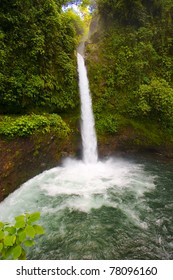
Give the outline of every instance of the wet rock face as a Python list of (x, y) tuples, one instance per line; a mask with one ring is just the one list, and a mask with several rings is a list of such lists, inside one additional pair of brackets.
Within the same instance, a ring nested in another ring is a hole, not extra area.
[(62, 158), (69, 156), (74, 156), (77, 149), (78, 144), (75, 138), (71, 136), (67, 139), (57, 139), (54, 135), (49, 134), (45, 135), (39, 135), (26, 138), (21, 138), (10, 140), (0, 139), (0, 149), (1, 153), (0, 168), (0, 201), (1, 201), (23, 183), (47, 169), (57, 166)]
[(122, 156), (139, 154), (153, 157), (157, 159), (158, 160), (169, 161), (173, 162), (173, 144), (169, 143), (163, 143), (158, 145), (158, 144), (146, 141), (149, 140), (143, 136), (141, 138), (133, 129), (129, 128), (124, 128), (121, 132), (116, 134), (117, 135), (108, 135), (100, 137), (98, 141), (98, 146), (99, 156), (101, 157), (110, 156), (114, 156), (118, 155)]

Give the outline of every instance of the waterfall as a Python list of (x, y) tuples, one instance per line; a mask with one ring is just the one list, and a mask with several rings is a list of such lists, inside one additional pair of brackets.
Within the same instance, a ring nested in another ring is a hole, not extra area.
[(97, 147), (97, 142), (95, 128), (94, 118), (92, 108), (92, 103), (90, 94), (89, 85), (87, 74), (87, 72), (83, 56), (78, 53), (77, 54), (78, 71), (79, 77), (79, 88), (80, 92), (81, 108), (81, 131), (82, 141), (83, 155), (83, 159), (84, 163), (88, 164), (89, 163), (96, 163), (98, 158)]

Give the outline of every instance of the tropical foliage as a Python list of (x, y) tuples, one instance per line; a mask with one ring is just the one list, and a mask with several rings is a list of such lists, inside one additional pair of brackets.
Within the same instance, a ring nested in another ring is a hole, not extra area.
[(39, 212), (35, 212), (30, 214), (28, 213), (23, 214), (19, 216), (15, 217), (15, 223), (16, 224), (12, 225), (8, 223), (0, 222), (0, 259), (3, 260), (19, 259), (21, 260), (26, 259), (26, 247), (30, 247), (34, 245), (35, 244), (34, 239), (36, 235), (40, 235), (45, 233), (43, 227), (35, 223), (39, 218), (40, 220), (40, 214)]
[(0, 13), (0, 107), (0, 113), (24, 113), (37, 108), (51, 112), (58, 112), (68, 110), (77, 106), (78, 102), (77, 96), (78, 92), (77, 79), (75, 51), (77, 42), (77, 35), (75, 27), (68, 13), (63, 13), (61, 7), (66, 1), (43, 0), (34, 2), (29, 0), (26, 1), (16, 0), (11, 1), (7, 0), (1, 4)]

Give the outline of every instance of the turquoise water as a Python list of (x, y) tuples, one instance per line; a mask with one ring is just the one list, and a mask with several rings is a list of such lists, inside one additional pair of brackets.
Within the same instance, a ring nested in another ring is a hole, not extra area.
[(13, 217), (26, 211), (30, 212), (37, 211), (41, 211), (41, 218), (40, 222), (45, 229), (46, 234), (36, 239), (36, 246), (30, 249), (27, 254), (28, 259), (173, 259), (173, 164), (166, 162), (160, 162), (155, 159), (146, 159), (143, 157), (137, 157), (132, 159), (122, 158), (111, 158), (96, 164), (91, 164), (85, 165), (83, 162), (71, 159), (66, 159), (62, 166), (54, 168), (39, 175), (27, 182), (0, 204), (0, 220), (13, 220)]

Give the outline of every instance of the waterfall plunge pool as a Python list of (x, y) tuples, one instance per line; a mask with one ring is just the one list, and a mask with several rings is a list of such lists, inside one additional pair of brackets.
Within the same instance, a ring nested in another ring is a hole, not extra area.
[(85, 164), (81, 161), (70, 159), (66, 159), (61, 167), (57, 167), (47, 171), (31, 179), (10, 195), (0, 204), (0, 220), (8, 221), (12, 221), (15, 216), (25, 212), (41, 211), (41, 218), (40, 222), (46, 231), (45, 235), (41, 236), (36, 239), (36, 245), (27, 251), (27, 259), (34, 259), (152, 259), (173, 259), (173, 190), (172, 186), (173, 178), (172, 170), (173, 164), (169, 163), (160, 163), (155, 161), (138, 158), (133, 159), (111, 158), (104, 161), (100, 161), (94, 164)]

